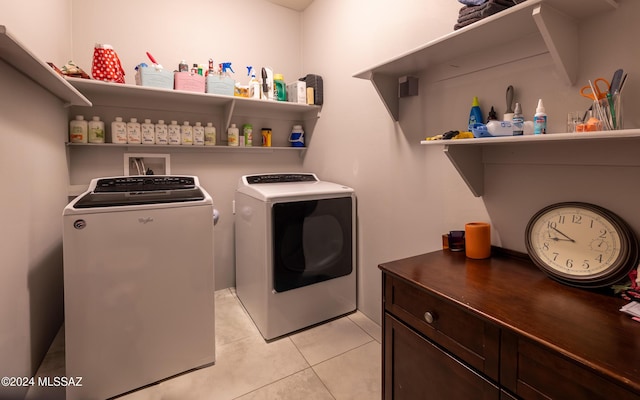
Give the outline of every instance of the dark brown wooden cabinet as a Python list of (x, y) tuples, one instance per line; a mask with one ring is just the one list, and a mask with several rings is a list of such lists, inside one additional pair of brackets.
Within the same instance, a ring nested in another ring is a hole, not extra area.
[(383, 273), (383, 395), (385, 400), (467, 399), (640, 399), (640, 325), (618, 311), (625, 301), (606, 294), (569, 287), (549, 279), (525, 258), (498, 252), (488, 260), (470, 260), (461, 253), (440, 251), (379, 265)]

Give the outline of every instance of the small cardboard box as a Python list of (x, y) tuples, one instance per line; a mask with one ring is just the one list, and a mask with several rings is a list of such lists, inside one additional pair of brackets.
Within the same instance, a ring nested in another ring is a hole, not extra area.
[(235, 80), (227, 76), (223, 76), (216, 74), (212, 74), (207, 76), (206, 83), (206, 93), (218, 94), (223, 95), (234, 96)]
[(173, 72), (165, 70), (157, 70), (152, 67), (139, 67), (135, 75), (136, 85), (162, 88), (169, 89), (174, 89), (174, 77)]
[(291, 102), (301, 104), (307, 104), (307, 100), (306, 83), (302, 81), (296, 81), (287, 85), (288, 102)]
[(189, 72), (175, 72), (174, 79), (174, 86), (175, 90), (180, 90), (205, 93), (205, 77), (200, 75)]

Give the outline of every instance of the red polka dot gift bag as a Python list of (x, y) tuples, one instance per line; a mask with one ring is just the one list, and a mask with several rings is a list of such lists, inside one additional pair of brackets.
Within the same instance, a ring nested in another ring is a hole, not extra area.
[(119, 59), (115, 51), (111, 45), (105, 44), (95, 44), (92, 67), (92, 75), (94, 79), (104, 81), (120, 83), (125, 83), (124, 77), (125, 73), (122, 67)]

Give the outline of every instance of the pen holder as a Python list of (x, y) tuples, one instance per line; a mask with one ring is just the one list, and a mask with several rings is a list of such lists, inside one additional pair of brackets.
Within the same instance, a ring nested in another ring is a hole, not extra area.
[(607, 131), (612, 130), (618, 130), (623, 129), (624, 123), (623, 123), (622, 100), (620, 93), (616, 93), (598, 101), (594, 101), (593, 112), (594, 117), (601, 121), (602, 125), (601, 130)]
[(482, 222), (472, 222), (465, 225), (465, 250), (467, 258), (478, 259), (485, 259), (491, 257), (491, 245), (490, 224)]

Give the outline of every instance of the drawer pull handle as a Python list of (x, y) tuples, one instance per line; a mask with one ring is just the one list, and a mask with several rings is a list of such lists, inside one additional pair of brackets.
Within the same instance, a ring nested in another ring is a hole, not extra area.
[(426, 322), (430, 324), (434, 322), (435, 318), (434, 314), (433, 314), (430, 312), (425, 312), (424, 314), (424, 318)]

